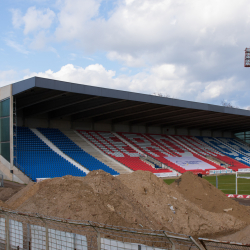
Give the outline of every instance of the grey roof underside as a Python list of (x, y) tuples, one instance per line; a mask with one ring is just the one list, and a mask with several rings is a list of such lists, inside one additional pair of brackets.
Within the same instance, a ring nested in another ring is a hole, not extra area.
[(159, 126), (164, 127), (172, 126), (177, 128), (186, 127), (190, 129), (206, 129), (230, 131), (245, 131), (250, 130), (250, 111), (207, 104), (142, 94), (90, 86), (48, 79), (35, 77), (13, 84), (12, 93), (16, 98), (17, 104), (17, 110), (22, 110), (24, 117), (34, 117), (41, 114), (48, 114), (50, 119), (54, 119), (62, 117), (68, 117), (73, 121), (91, 119), (96, 122), (128, 123), (131, 125)]

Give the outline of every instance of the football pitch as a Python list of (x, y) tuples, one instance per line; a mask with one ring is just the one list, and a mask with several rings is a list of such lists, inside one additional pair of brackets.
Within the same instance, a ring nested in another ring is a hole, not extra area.
[[(219, 175), (218, 178), (218, 189), (219, 189), (226, 194), (235, 194), (236, 182), (236, 180), (235, 175)], [(239, 178), (238, 181), (238, 194), (250, 195), (250, 179), (245, 179)], [(204, 176), (203, 178), (205, 179), (215, 186), (216, 186), (216, 176)], [(174, 179), (164, 179), (165, 183), (170, 184), (174, 182), (176, 180)]]

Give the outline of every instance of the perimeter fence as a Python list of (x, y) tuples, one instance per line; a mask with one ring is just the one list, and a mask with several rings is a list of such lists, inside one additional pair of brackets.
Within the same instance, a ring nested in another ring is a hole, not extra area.
[(12, 211), (4, 209), (0, 209), (0, 249), (15, 250), (13, 249), (38, 250), (114, 250), (160, 250), (164, 249), (179, 250), (193, 250), (236, 249), (241, 250), (250, 249), (250, 246), (233, 243), (220, 242), (207, 239), (195, 239), (190, 236), (163, 231), (158, 231), (143, 229), (134, 229), (122, 227), (118, 227), (87, 221), (65, 220), (66, 219), (46, 217), (36, 214), (21, 213), (16, 211)]

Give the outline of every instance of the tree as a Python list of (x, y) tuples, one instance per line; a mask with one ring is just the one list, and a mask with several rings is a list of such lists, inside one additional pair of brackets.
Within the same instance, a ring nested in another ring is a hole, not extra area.
[(238, 108), (238, 107), (231, 104), (231, 102), (228, 102), (223, 99), (221, 102), (221, 106), (223, 106), (233, 108)]
[(168, 94), (165, 94), (160, 92), (156, 92), (154, 93), (153, 94), (153, 95), (161, 97), (171, 98), (172, 97)]

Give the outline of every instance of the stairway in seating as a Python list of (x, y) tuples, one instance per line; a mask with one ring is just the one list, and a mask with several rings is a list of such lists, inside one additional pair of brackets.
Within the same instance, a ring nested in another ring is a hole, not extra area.
[(71, 130), (61, 129), (62, 134), (63, 133), (76, 144), (85, 151), (92, 156), (108, 166), (116, 171), (121, 174), (127, 174), (133, 172), (125, 166), (106, 155), (94, 146), (91, 142), (87, 142), (85, 138), (78, 133), (77, 131), (73, 130)]

